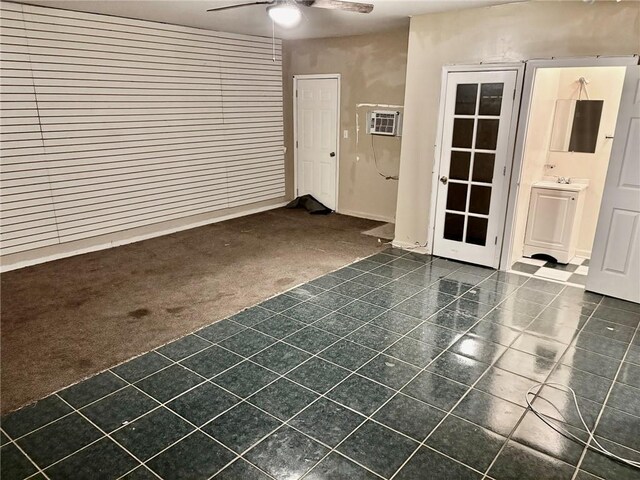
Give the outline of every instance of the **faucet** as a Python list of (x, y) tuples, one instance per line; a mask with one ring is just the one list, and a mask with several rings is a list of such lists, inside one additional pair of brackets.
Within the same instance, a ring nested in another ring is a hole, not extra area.
[(557, 182), (561, 184), (570, 184), (571, 182), (571, 181), (570, 177), (566, 177), (562, 176), (560, 178), (559, 176)]

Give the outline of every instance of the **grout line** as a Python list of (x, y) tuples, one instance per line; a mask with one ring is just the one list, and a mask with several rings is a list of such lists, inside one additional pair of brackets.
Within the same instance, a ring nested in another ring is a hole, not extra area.
[(130, 452), (122, 445), (110, 436), (110, 434), (105, 431), (85, 415), (68, 402), (63, 398), (56, 394), (56, 396), (74, 410), (74, 413), (78, 414), (99, 431), (104, 435), (79, 449), (64, 457), (52, 463), (46, 467), (48, 469), (57, 464), (62, 462), (68, 458), (85, 449), (97, 443), (103, 439), (108, 438), (121, 448), (128, 454), (136, 461), (141, 464), (136, 466), (137, 469), (142, 463), (137, 457)]
[(3, 448), (9, 445), (14, 445), (35, 467), (37, 471), (30, 475), (28, 478), (30, 478), (36, 475), (41, 474), (47, 479), (49, 478), (35, 461), (24, 451), (20, 445), (18, 445), (6, 431), (2, 430), (8, 440), (2, 447)]
[[(529, 411), (529, 408), (526, 408), (523, 414), (513, 427), (506, 440), (485, 471), (483, 479), (488, 478), (488, 474), (500, 455), (502, 453), (526, 415)], [(559, 365), (562, 365), (561, 360), (570, 347), (570, 345), (566, 345), (563, 352), (554, 363), (554, 365), (545, 378), (543, 383), (548, 381)], [(589, 316), (588, 320), (580, 328), (578, 333), (573, 337), (575, 338), (582, 331), (597, 308), (597, 305), (596, 307)], [(537, 389), (532, 403), (536, 400), (544, 389), (544, 387)], [(559, 291), (555, 298), (551, 301), (549, 305), (559, 297), (563, 291), (567, 288), (565, 287)], [(568, 465), (571, 465), (569, 463), (556, 457), (546, 454), (549, 456)], [(536, 451), (540, 451), (534, 448), (532, 449)], [(534, 322), (532, 321), (529, 326)]]
[[(193, 430), (170, 444), (143, 461), (139, 460), (145, 467), (151, 470), (145, 463), (160, 455), (178, 443), (197, 431), (210, 438), (227, 450), (234, 454), (233, 460), (223, 466), (215, 475), (239, 458), (238, 454), (203, 430), (201, 428), (211, 421), (221, 416), (238, 405), (244, 402), (243, 398), (215, 384), (206, 378), (203, 382), (163, 402), (161, 402), (142, 390), (135, 384), (128, 382), (130, 386), (150, 397), (160, 404), (156, 407), (124, 425), (111, 432), (112, 433), (125, 428), (136, 420), (141, 418), (154, 411), (164, 408), (193, 427)], [(166, 405), (169, 403), (189, 392), (206, 383), (210, 383), (228, 393), (239, 399), (239, 401), (218, 414), (201, 426), (193, 423)], [(202, 377), (203, 376), (194, 371), (184, 367), (186, 369), (197, 375)], [(130, 472), (126, 472), (123, 476), (127, 475)], [(252, 464), (256, 468), (261, 471), (259, 468)], [(245, 362), (243, 361), (235, 365)]]
[[(428, 367), (444, 353), (444, 352), (449, 351), (448, 349), (458, 341), (456, 339), (456, 342), (452, 342), (448, 347), (443, 350), (437, 355), (432, 359), (429, 362), (426, 366), (422, 368), (394, 394), (390, 397), (368, 416), (367, 417), (367, 421), (372, 421), (381, 425), (384, 427), (388, 428), (393, 431), (395, 431), (394, 429), (390, 428), (387, 426), (378, 422), (372, 418), (376, 413), (382, 409), (382, 408), (399, 394), (400, 394), (400, 390), (401, 390), (414, 380), (414, 379), (422, 373), (425, 372)], [(337, 448), (360, 428), (366, 423), (366, 421), (362, 423), (358, 426), (357, 428), (348, 435), (341, 441), (329, 452), (321, 459), (319, 463), (330, 454), (334, 451), (337, 451)], [(463, 294), (460, 295), (455, 297), (455, 299), (447, 305), (444, 306), (439, 310), (432, 315), (434, 315), (440, 311), (444, 310), (447, 306), (451, 304), (456, 302)], [(478, 320), (471, 326), (467, 329), (465, 333), (460, 334), (460, 339), (466, 333), (472, 329), (481, 319), (482, 318), (478, 318)], [(478, 378), (474, 384), (481, 378), (491, 366), (490, 364), (487, 364), (487, 368), (485, 370)], [(380, 353), (382, 354), (389, 348), (402, 339), (398, 339), (397, 341), (387, 347), (381, 352)], [(493, 274), (488, 277), (487, 277), (482, 280), (477, 284), (475, 285), (478, 285), (489, 279)], [(419, 327), (419, 325), (412, 329), (403, 336), (403, 339), (409, 333)], [(406, 437), (411, 439), (411, 440), (415, 441), (416, 440), (406, 435), (401, 432), (397, 432)], [(486, 315), (488, 315), (489, 312), (494, 310), (497, 307), (493, 306)], [(417, 451), (424, 442), (424, 441), (421, 443), (419, 443)], [(469, 387), (469, 389), (462, 398), (470, 391), (472, 387)], [(401, 469), (404, 464), (396, 471), (396, 474)], [(331, 390), (334, 390), (337, 386), (336, 384)], [(460, 267), (460, 268), (450, 273), (453, 273), (463, 267)], [(407, 460), (407, 461), (414, 455), (412, 454)], [(431, 430), (434, 431), (437, 426)], [(348, 459), (349, 457), (344, 456)], [(364, 365), (360, 367), (361, 369)], [(460, 462), (459, 462), (456, 460), (458, 463), (462, 463)], [(483, 362), (478, 362), (481, 363), (485, 363)], [(517, 290), (519, 287), (515, 289)], [(391, 478), (393, 478), (394, 474)], [(412, 398), (414, 397), (409, 397)], [(446, 419), (446, 414), (445, 417)], [(415, 450), (414, 453), (415, 455)]]
[(603, 414), (620, 372), (624, 365), (626, 358), (635, 338), (640, 330), (640, 323), (636, 328), (633, 336), (621, 360), (613, 380), (607, 392), (605, 399), (604, 399), (598, 415), (592, 429), (593, 437), (590, 435), (587, 441), (587, 446), (584, 447), (582, 454), (577, 464), (571, 480), (575, 480), (579, 472), (580, 467), (585, 457), (587, 452), (591, 445), (592, 438), (595, 437), (596, 431)]
[[(455, 404), (451, 407), (447, 413), (431, 431), (418, 447), (405, 461), (390, 478), (393, 479), (416, 454), (422, 447), (426, 446), (426, 443), (432, 435), (452, 413), (457, 407), (467, 396), (480, 381), (489, 369), (494, 366), (511, 347), (522, 334), (524, 330), (515, 337), (499, 357), (494, 360), (485, 371), (473, 383)], [(512, 429), (512, 431), (506, 439), (502, 447), (492, 462), (484, 473), (485, 477), (487, 473), (504, 447), (507, 444), (512, 432), (513, 432), (519, 423), (519, 420)], [(526, 281), (520, 285), (500, 303), (494, 307), (493, 311), (501, 304), (510, 298), (515, 297), (517, 291), (521, 288), (526, 285), (528, 281)], [(544, 310), (545, 307), (540, 310), (537, 316), (532, 318), (529, 327), (533, 322)], [(560, 290), (555, 296), (547, 305), (547, 306), (561, 294), (562, 290)], [(521, 419), (526, 413), (526, 409), (521, 416)], [(473, 469), (473, 470), (477, 471), (479, 470)]]
[[(158, 354), (168, 359), (171, 363), (165, 367), (143, 378), (147, 378), (155, 374), (176, 364), (178, 364), (178, 361), (176, 361), (167, 357), (159, 352), (155, 352)], [(191, 390), (196, 388), (206, 382), (201, 382), (201, 383), (183, 392), (175, 397), (172, 398), (168, 400), (164, 403), (167, 403), (184, 394)], [(376, 353), (370, 360), (358, 368), (361, 368), (368, 363), (378, 356), (381, 353), (385, 351), (389, 348), (394, 344), (398, 342), (393, 342), (395, 343), (391, 344), (387, 347), (381, 352), (380, 353)], [(248, 358), (242, 355), (239, 355), (245, 359), (246, 360), (243, 360), (237, 364), (234, 365), (223, 371), (219, 372), (216, 376), (219, 375), (232, 368), (248, 359)], [(194, 356), (203, 351), (204, 349), (197, 351), (188, 356), (179, 360), (179, 361), (183, 361), (188, 358), (192, 356)], [(353, 376), (353, 372), (354, 371), (348, 370), (352, 372), (351, 374), (350, 374), (342, 380), (342, 381), (335, 385), (332, 389), (335, 388), (344, 381), (348, 378), (352, 377)], [(110, 394), (105, 396), (100, 399), (95, 400), (97, 401), (91, 402), (93, 403), (97, 402), (101, 400), (107, 396), (111, 395), (117, 392), (118, 391), (122, 390), (127, 387), (126, 386), (122, 388), (110, 393)], [(275, 373), (280, 376), (277, 378), (272, 382), (271, 382), (263, 387), (264, 388), (268, 387), (271, 383), (273, 383), (283, 376), (284, 375), (281, 375), (276, 372), (273, 373)], [(306, 363), (306, 361), (309, 361), (313, 356), (317, 356), (317, 354), (312, 354), (312, 357), (311, 357), (295, 367), (296, 368), (304, 363)], [(346, 337), (342, 336), (344, 337), (337, 337), (339, 338), (334, 344), (340, 341), (343, 339), (346, 339)], [(133, 385), (135, 388), (141, 391), (146, 395), (148, 395), (149, 394), (141, 390), (136, 386), (138, 385)], [(331, 344), (324, 349), (316, 353), (320, 353), (328, 348), (330, 348), (333, 344)], [(449, 275), (458, 271), (461, 267), (460, 267), (457, 269), (452, 271), (447, 275)], [(457, 296), (459, 297), (454, 297), (455, 299), (450, 302), (450, 304), (455, 302), (461, 295)], [(396, 396), (398, 392), (396, 391), (397, 392), (388, 399), (390, 400)], [(416, 295), (422, 291), (426, 290), (424, 289), (420, 290), (420, 291), (413, 295), (411, 296), (415, 296)], [(260, 351), (256, 352), (251, 356), (256, 355), (262, 351), (261, 349)], [(201, 375), (194, 371), (193, 373), (194, 373), (203, 378)], [(312, 322), (312, 324), (315, 323), (321, 319), (319, 319)], [(180, 365), (181, 367), (186, 368), (189, 370), (188, 368), (181, 364)], [(402, 338), (406, 336), (406, 334), (399, 338), (398, 341)], [(481, 283), (489, 277), (488, 277), (480, 281), (480, 283)], [(380, 383), (372, 379), (368, 379), (373, 381), (376, 383)], [(387, 282), (384, 286), (385, 286), (392, 282), (390, 281), (391, 282)], [(136, 383), (142, 380), (142, 378), (138, 380), (137, 379)], [(421, 324), (417, 325), (414, 329), (416, 328), (424, 322), (424, 320)], [(438, 280), (433, 282), (433, 283), (437, 283), (440, 279)], [(117, 376), (118, 375), (113, 372), (110, 372), (113, 374)], [(128, 384), (132, 385), (131, 383), (125, 380)], [(265, 349), (270, 347), (272, 345), (268, 345), (270, 346), (265, 347)], [(443, 310), (444, 308), (443, 306), (439, 311)], [(407, 334), (411, 332), (413, 329), (408, 332), (407, 333)], [(301, 385), (299, 385), (305, 388), (308, 388)], [(83, 408), (89, 405), (86, 405), (81, 408)], [(74, 408), (76, 407), (73, 407), (75, 411), (78, 411)], [(422, 268), (420, 267), (424, 265), (422, 265), (419, 267), (416, 268)], [(252, 395), (256, 393), (257, 393), (257, 391), (252, 394)], [(352, 332), (347, 335), (349, 335), (354, 332)], [(207, 342), (211, 343), (211, 342), (207, 340)], [(388, 388), (385, 384), (384, 386), (387, 388)], [(161, 401), (161, 405), (165, 405), (162, 403)], [(371, 322), (367, 322), (366, 324), (370, 323)], [(216, 345), (212, 343), (211, 345)], [(374, 351), (375, 352), (376, 351), (372, 349), (372, 351)], [(345, 368), (341, 366), (339, 366), (342, 368)], [(250, 328), (252, 327), (248, 327), (246, 328)], [(211, 347), (207, 347), (205, 348), (209, 348)], [(157, 401), (155, 398), (153, 399)], [(67, 402), (65, 401), (65, 403), (69, 403)], [(424, 264), (427, 265), (428, 263)], [(382, 288), (382, 285), (381, 287), (378, 288)], [(383, 311), (381, 314), (384, 313)], [(452, 344), (455, 343), (454, 341)], [(220, 347), (223, 348), (224, 350), (224, 347)], [(293, 370), (294, 368), (290, 369)], [(158, 406), (156, 409), (159, 408)], [(85, 447), (82, 448), (86, 448), (86, 445)], [(472, 325), (471, 329), (473, 327)], [(458, 334), (458, 332), (455, 333)], [(293, 335), (293, 334), (294, 333), (290, 334)], [(63, 399), (62, 399), (63, 401), (65, 400)], [(382, 407), (381, 405), (380, 409)], [(115, 431), (119, 429), (114, 430)], [(354, 302), (349, 302), (352, 303)], [(386, 309), (389, 310), (391, 309)], [(323, 318), (325, 317), (320, 317)], [(305, 328), (307, 327), (302, 327)], [(231, 337), (226, 337), (229, 338)], [(282, 342), (285, 343), (287, 342)], [(254, 363), (256, 362), (251, 362)], [(292, 382), (295, 383), (297, 382)], [(402, 432), (397, 432), (400, 433)]]
[[(237, 324), (245, 328), (242, 331), (221, 340), (220, 342), (223, 341), (245, 331), (248, 329), (258, 332), (264, 335), (271, 337), (276, 341), (270, 345), (250, 355), (248, 357), (244, 355), (239, 355), (243, 360), (220, 372), (218, 372), (215, 377), (212, 377), (210, 380), (185, 366), (179, 363), (200, 353), (202, 353), (204, 350), (211, 348), (214, 344), (224, 350), (232, 351), (216, 343), (211, 342), (210, 340), (205, 339), (210, 344), (204, 348), (192, 353), (186, 357), (176, 360), (171, 359), (157, 351), (154, 352), (169, 360), (170, 364), (138, 380), (135, 383), (140, 382), (143, 378), (147, 378), (174, 365), (180, 365), (183, 368), (188, 370), (205, 379), (204, 381), (182, 392), (176, 396), (166, 401), (168, 401), (163, 403), (161, 401), (159, 406), (155, 407), (151, 410), (133, 420), (129, 421), (128, 425), (139, 418), (164, 406), (166, 403), (170, 402), (194, 389), (206, 383), (210, 383), (236, 396), (233, 392), (230, 392), (219, 385), (216, 384), (213, 381), (214, 378), (233, 368), (240, 364), (247, 361), (259, 365), (254, 361), (250, 359), (260, 353), (278, 343), (282, 343), (286, 345), (289, 345), (297, 349), (310, 354), (310, 357), (299, 363), (282, 374), (274, 372), (265, 366), (260, 365), (262, 368), (267, 368), (267, 370), (271, 371), (277, 375), (276, 379), (245, 398), (243, 398), (238, 403), (235, 404), (215, 417), (207, 421), (207, 424), (227, 412), (241, 403), (246, 402), (271, 416), (274, 416), (268, 412), (263, 410), (260, 407), (257, 407), (248, 401), (248, 398), (282, 378), (285, 378), (286, 375), (305, 363), (311, 360), (313, 357), (316, 357), (335, 365), (339, 366), (341, 368), (344, 369), (350, 373), (343, 379), (337, 383), (328, 391), (323, 394), (320, 394), (316, 399), (298, 412), (293, 417), (282, 423), (281, 425), (272, 432), (260, 439), (253, 445), (244, 451), (244, 452), (239, 455), (233, 452), (236, 456), (233, 461), (226, 465), (223, 468), (226, 468), (231, 463), (237, 460), (237, 458), (243, 458), (246, 461), (246, 459), (242, 456), (258, 443), (274, 432), (283, 427), (282, 426), (285, 425), (297, 431), (323, 445), (325, 444), (293, 427), (288, 423), (293, 418), (311, 406), (311, 405), (315, 404), (320, 398), (325, 398), (326, 400), (342, 405), (340, 402), (326, 397), (325, 394), (331, 392), (348, 379), (356, 375), (362, 375), (361, 373), (358, 373), (364, 367), (381, 355), (388, 355), (385, 353), (390, 348), (403, 339), (406, 338), (411, 333), (419, 327), (427, 323), (441, 328), (444, 328), (450, 331), (457, 336), (458, 338), (450, 344), (437, 355), (429, 361), (429, 363), (423, 367), (417, 366), (419, 369), (417, 373), (406, 383), (400, 389), (394, 389), (378, 381), (365, 376), (363, 377), (375, 383), (383, 385), (385, 388), (392, 390), (394, 393), (388, 399), (367, 417), (366, 415), (364, 418), (366, 419), (347, 436), (345, 436), (341, 442), (339, 442), (334, 448), (328, 447), (331, 450), (318, 462), (312, 468), (314, 467), (324, 460), (324, 458), (334, 451), (345, 458), (349, 458), (349, 460), (354, 461), (340, 452), (338, 452), (336, 449), (357, 430), (365, 423), (367, 423), (368, 420), (381, 425), (407, 438), (410, 438), (412, 441), (416, 440), (405, 434), (387, 426), (371, 418), (374, 415), (390, 401), (399, 394), (406, 395), (399, 391), (416, 378), (421, 373), (424, 372), (438, 358), (446, 351), (448, 352), (452, 352), (450, 349), (458, 340), (459, 338), (462, 338), (465, 334), (468, 334), (471, 329), (473, 329), (478, 323), (491, 312), (493, 311), (510, 297), (514, 296), (517, 291), (528, 283), (528, 280), (521, 284), (520, 285), (510, 284), (506, 282), (501, 282), (501, 283), (505, 283), (506, 285), (513, 285), (514, 290), (503, 298), (498, 303), (492, 305), (481, 302), (476, 302), (486, 306), (489, 308), (488, 312), (481, 317), (476, 319), (476, 321), (467, 330), (464, 331), (450, 329), (429, 321), (428, 319), (433, 317), (443, 311), (448, 307), (459, 300), (462, 299), (474, 302), (477, 301), (475, 299), (470, 299), (463, 296), (475, 287), (480, 287), (485, 282), (491, 279), (494, 281), (500, 282), (496, 277), (496, 272), (494, 272), (490, 275), (486, 277), (477, 277), (480, 280), (472, 287), (468, 288), (462, 292), (458, 292), (456, 295), (452, 295), (452, 301), (440, 308), (426, 318), (414, 317), (409, 315), (408, 316), (417, 319), (421, 322), (403, 334), (386, 329), (377, 325), (372, 322), (381, 315), (391, 311), (396, 306), (431, 288), (435, 284), (454, 274), (465, 273), (470, 276), (475, 276), (473, 273), (463, 270), (465, 266), (457, 262), (452, 262), (453, 265), (458, 265), (458, 267), (448, 271), (444, 276), (432, 281), (430, 281), (432, 279), (425, 275), (426, 280), (428, 277), (430, 282), (427, 286), (424, 286), (421, 289), (420, 286), (414, 284), (406, 284), (411, 285), (419, 290), (411, 295), (402, 294), (403, 297), (405, 297), (401, 302), (393, 304), (389, 307), (374, 304), (360, 299), (365, 296), (375, 291), (378, 291), (386, 288), (394, 282), (403, 283), (402, 278), (422, 268), (432, 264), (435, 261), (435, 257), (430, 257), (432, 261), (421, 263), (421, 262), (415, 262), (418, 266), (412, 270), (409, 270), (398, 277), (390, 279), (386, 277), (381, 277), (388, 281), (375, 287), (370, 285), (358, 284), (364, 286), (370, 290), (367, 292), (357, 297), (355, 296), (348, 295), (345, 298), (349, 298), (350, 301), (340, 308), (343, 308), (359, 300), (365, 303), (375, 306), (384, 310), (379, 315), (372, 317), (367, 321), (347, 315), (348, 316), (360, 322), (364, 322), (364, 324), (354, 330), (343, 335), (338, 335), (323, 329), (320, 329), (325, 332), (335, 335), (337, 337), (336, 341), (315, 353), (308, 352), (297, 346), (288, 344), (285, 339), (310, 326), (314, 326), (314, 328), (322, 328), (314, 325), (329, 315), (334, 313), (341, 309), (332, 310), (320, 318), (317, 319), (310, 323), (302, 322), (304, 325), (299, 329), (290, 333), (283, 338), (272, 337), (271, 335), (261, 332), (253, 327), (275, 316), (275, 315), (282, 314), (286, 316), (285, 313), (287, 309), (280, 312), (273, 312), (271, 309), (265, 309), (271, 313), (273, 313), (271, 316), (249, 327), (241, 324)], [(375, 326), (387, 332), (393, 333), (395, 335), (399, 336), (399, 338), (384, 348), (376, 350), (363, 346), (372, 351), (373, 355), (372, 358), (354, 370), (344, 367), (327, 360), (318, 355), (342, 340), (349, 341), (359, 345), (358, 343), (346, 338), (362, 328), (369, 325)], [(149, 396), (155, 400), (158, 401), (146, 392), (142, 390), (134, 384), (123, 379), (128, 384), (118, 390), (111, 392), (107, 395), (80, 408), (83, 408), (102, 400), (107, 397), (121, 391), (129, 386), (132, 386), (146, 395)], [(362, 271), (360, 275), (349, 279), (340, 278), (335, 276), (341, 280), (341, 283), (329, 289), (326, 289), (322, 287), (318, 287), (323, 290), (319, 295), (328, 292), (347, 282), (351, 281), (368, 273), (371, 273), (371, 271)], [(487, 364), (487, 367), (474, 383), (474, 384), (466, 390), (465, 395), (458, 401), (458, 404), (466, 396), (473, 387), (486, 373), (495, 364), (500, 357), (499, 357), (490, 364)], [(303, 303), (308, 303), (315, 306), (323, 307), (323, 305), (320, 305), (308, 301), (315, 296), (311, 296), (305, 300), (300, 301), (299, 297), (291, 297), (294, 298), (300, 302), (290, 308), (293, 308)], [(451, 412), (456, 406), (451, 409), (437, 426), (431, 430), (431, 433), (420, 443), (418, 450), (421, 446), (424, 446), (424, 443), (429, 437), (438, 427), (444, 419), (447, 418), (449, 414), (452, 414)], [(374, 268), (378, 268), (383, 265), (387, 265), (398, 259), (402, 258), (409, 254), (400, 255), (400, 256), (396, 256), (391, 260)], [(195, 424), (183, 419), (192, 425), (197, 429), (179, 439), (178, 442), (190, 435), (197, 430), (201, 431), (200, 427), (195, 426)], [(287, 378), (287, 380), (305, 389), (315, 393), (318, 393), (307, 387)], [(505, 348), (505, 353), (512, 344), (523, 334), (524, 330), (520, 330), (518, 334), (507, 348)], [(79, 413), (85, 418), (84, 415), (72, 406), (70, 405), (73, 408), (73, 411), (68, 414), (65, 414), (63, 417), (58, 417), (54, 422), (67, 415), (70, 415), (75, 412)], [(405, 363), (414, 367), (417, 367), (414, 365), (401, 359), (396, 359), (396, 357), (392, 357), (402, 363)], [(207, 326), (203, 327), (195, 332), (191, 333), (198, 338), (203, 338), (196, 333)], [(560, 363), (558, 359), (549, 375), (555, 370)], [(416, 340), (417, 341), (424, 344), (431, 345), (435, 347), (441, 349), (439, 346)], [(359, 415), (363, 415), (350, 407), (344, 405), (347, 409), (358, 413)], [(201, 432), (208, 436), (218, 443), (220, 444), (222, 443), (204, 432)], [(431, 405), (418, 399), (413, 399), (421, 403), (425, 403), (431, 407), (434, 407)], [(176, 444), (175, 443), (158, 453), (153, 458), (167, 449)], [(170, 411), (180, 418), (183, 418), (173, 410)], [(563, 289), (555, 295), (554, 301), (564, 289)], [(543, 310), (549, 307), (550, 303), (543, 306)], [(481, 338), (485, 342), (491, 342), (492, 341), (484, 338)], [(86, 448), (96, 442), (93, 442), (79, 450)], [(122, 378), (109, 369), (113, 375), (116, 375), (118, 378)], [(28, 434), (45, 427), (46, 425), (30, 432)], [(394, 477), (400, 470), (404, 464), (395, 472)], [(528, 326), (530, 326), (537, 316), (532, 319)], [(124, 427), (122, 426), (115, 429), (112, 433)], [(460, 283), (466, 283), (462, 280), (454, 280)], [(415, 453), (410, 456), (409, 459), (405, 461), (405, 465)], [(306, 285), (305, 283), (293, 288), (300, 288), (302, 285)], [(464, 465), (465, 464), (454, 459), (455, 461)], [(372, 471), (363, 465), (362, 466), (369, 471)], [(228, 320), (232, 321), (234, 323), (231, 316)], [(449, 295), (447, 292), (439, 292), (445, 294)], [(429, 372), (435, 375), (439, 375), (433, 372)], [(516, 427), (513, 428), (516, 429), (519, 422), (516, 423)], [(286, 295), (289, 291), (282, 293)], [(441, 268), (435, 265), (434, 268)], [(582, 329), (588, 322), (585, 322)], [(68, 404), (64, 399), (60, 399)], [(108, 437), (111, 434), (105, 434)], [(402, 268), (398, 268), (399, 270), (403, 270)], [(434, 292), (438, 292), (438, 290), (434, 290)], [(283, 422), (279, 418), (278, 421)], [(356, 281), (353, 282), (357, 284), (358, 282)], [(209, 325), (214, 325), (216, 322)], [(89, 419), (90, 423), (94, 424)], [(508, 439), (505, 442), (505, 444), (508, 442)], [(238, 355), (235, 351), (234, 354)], [(363, 261), (358, 259), (357, 261)], [(339, 293), (334, 291), (333, 293)], [(460, 310), (462, 313), (464, 310)], [(504, 326), (500, 324), (497, 325)], [(408, 337), (413, 339), (413, 337)], [(138, 466), (136, 468), (141, 468)], [(50, 422), (48, 425), (53, 422)], [(543, 280), (548, 281), (545, 279)], [(499, 295), (500, 297), (502, 294)], [(340, 312), (342, 314), (344, 313)], [(515, 314), (516, 312), (513, 312)], [(144, 464), (145, 462), (142, 462)]]
[[(348, 435), (344, 437), (342, 441), (328, 452), (319, 462), (317, 462), (314, 466), (321, 462), (324, 458), (334, 451), (336, 451), (336, 448), (345, 440), (357, 430), (362, 425), (368, 420), (371, 420), (375, 422), (375, 423), (379, 423), (371, 418), (376, 412), (385, 406), (391, 399), (396, 397), (399, 392), (400, 391), (396, 391), (396, 393), (395, 393), (381, 405), (368, 417), (366, 417), (367, 419), (362, 423), (352, 432)], [(327, 392), (326, 393), (335, 389), (349, 378), (350, 378), (354, 375), (353, 371), (352, 373), (348, 375), (343, 379), (335, 385)], [(297, 415), (308, 408), (314, 403), (319, 400), (319, 398), (322, 398), (326, 398), (324, 399), (331, 401), (335, 401), (331, 399), (326, 397), (325, 396), (325, 394), (321, 394), (320, 397), (317, 399), (313, 402), (312, 402), (295, 415)], [(279, 375), (280, 375), (278, 379), (277, 377), (273, 382), (271, 382), (267, 385), (266, 385), (257, 391), (251, 394), (250, 396), (254, 395), (263, 389), (268, 387), (271, 384), (283, 377), (285, 376), (283, 375), (281, 375), (276, 372), (273, 372)], [(287, 372), (285, 373), (288, 373), (293, 370), (297, 368), (301, 365), (307, 362), (312, 358), (315, 356), (317, 356), (317, 354), (312, 354), (312, 357), (311, 357), (303, 362), (302, 362), (291, 369)], [(283, 423), (285, 424), (291, 428), (298, 431), (306, 436), (309, 436), (302, 432), (287, 423), (290, 419)], [(326, 347), (317, 353), (320, 353), (325, 350), (329, 348), (336, 343), (337, 343), (343, 339), (340, 339), (338, 340), (332, 344)], [(358, 368), (361, 368), (368, 363), (378, 356), (379, 355), (376, 355), (371, 359), (361, 366)], [(296, 384), (304, 388), (305, 388), (309, 389), (303, 385), (297, 384), (298, 383), (287, 378), (287, 380), (291, 381)], [(409, 383), (424, 369), (423, 369), (417, 373), (413, 378), (408, 381), (405, 385)], [(398, 339), (398, 340), (384, 349), (383, 352), (385, 351), (398, 341), (401, 339)], [(446, 349), (439, 354), (439, 355), (435, 357), (432, 361), (439, 357)], [(358, 413), (358, 414), (362, 415), (361, 413), (356, 411), (349, 407), (347, 407), (350, 410), (352, 410)], [(458, 297), (455, 297), (455, 301), (454, 299), (450, 304), (455, 302), (456, 301)], [(404, 436), (406, 436), (406, 435), (401, 432), (396, 432)], [(257, 354), (261, 352), (257, 352), (252, 355), (257, 355)], [(353, 459), (351, 459), (342, 454), (346, 458), (348, 458), (353, 461)], [(271, 345), (263, 349), (264, 350), (270, 347)], [(274, 430), (274, 432), (282, 427), (280, 426), (278, 429)], [(445, 308), (443, 307), (439, 310), (443, 310)], [(321, 319), (319, 319), (313, 322), (314, 323)], [(484, 278), (480, 283), (485, 280)], [(424, 367), (426, 369), (428, 365)], [(273, 432), (272, 432), (268, 435), (271, 435)], [(407, 438), (411, 438), (409, 437), (407, 435)], [(410, 439), (414, 441), (416, 440), (412, 439)], [(249, 450), (248, 448), (245, 452)], [(259, 408), (260, 407), (257, 407), (261, 410), (263, 410)], [(456, 342), (452, 342), (452, 344), (454, 343)], [(380, 382), (376, 382), (374, 383), (378, 383)], [(346, 407), (346, 405), (342, 405), (344, 406)], [(388, 427), (384, 426), (387, 428), (390, 428)], [(356, 462), (354, 463), (358, 463), (359, 464), (360, 463)], [(246, 401), (246, 398), (245, 400), (242, 401)], [(418, 326), (414, 327), (417, 328), (417, 327)], [(430, 361), (429, 365), (431, 363)], [(260, 442), (262, 440), (261, 438)], [(244, 454), (243, 452), (242, 456)], [(369, 470), (368, 467), (367, 470)], [(470, 327), (471, 328), (474, 326)], [(410, 330), (411, 331), (414, 329)], [(371, 380), (373, 379), (368, 379)], [(267, 413), (269, 412), (264, 412)], [(210, 420), (211, 421), (214, 419)], [(339, 453), (341, 452), (336, 452)]]

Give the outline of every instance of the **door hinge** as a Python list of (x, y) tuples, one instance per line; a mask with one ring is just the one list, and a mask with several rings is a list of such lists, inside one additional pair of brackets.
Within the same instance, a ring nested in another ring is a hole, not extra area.
[(498, 237), (496, 236), (494, 241), (494, 245), (497, 245), (497, 241)]
[(298, 90), (296, 90), (295, 93), (296, 98), (298, 98)]
[(295, 145), (297, 149), (298, 147), (298, 141), (296, 139)]
[(503, 176), (507, 175), (506, 174), (506, 166), (503, 166)]
[(513, 98), (515, 101), (517, 91), (518, 90), (514, 89), (513, 94)]

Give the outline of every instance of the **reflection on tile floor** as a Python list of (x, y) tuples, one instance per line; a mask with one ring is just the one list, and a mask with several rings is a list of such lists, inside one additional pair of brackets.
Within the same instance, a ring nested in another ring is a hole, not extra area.
[[(64, 479), (84, 478), (355, 479), (440, 479), (640, 478), (640, 471), (588, 450), (552, 430), (525, 408), (524, 394), (534, 383), (546, 380), (570, 385), (576, 390), (585, 418), (603, 445), (622, 456), (640, 460), (640, 306), (600, 296), (555, 283), (390, 249), (320, 278), (82, 382), (2, 419), (1, 475), (7, 479), (39, 478)], [(546, 386), (540, 394), (554, 402), (556, 411), (539, 397), (533, 402), (558, 421), (564, 418), (575, 435), (587, 438), (565, 392)]]
[(589, 259), (578, 257), (574, 257), (567, 265), (549, 261), (523, 257), (512, 265), (510, 272), (526, 276), (538, 278), (560, 283), (571, 286), (584, 288), (589, 268)]

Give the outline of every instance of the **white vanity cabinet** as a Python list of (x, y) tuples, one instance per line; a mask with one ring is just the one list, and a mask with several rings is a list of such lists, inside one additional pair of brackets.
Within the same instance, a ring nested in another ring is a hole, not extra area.
[(554, 258), (560, 263), (567, 263), (575, 256), (577, 239), (579, 233), (587, 184), (561, 184), (548, 181), (542, 181), (534, 184), (531, 193), (524, 245), (524, 256), (530, 257), (536, 254), (545, 254)]

